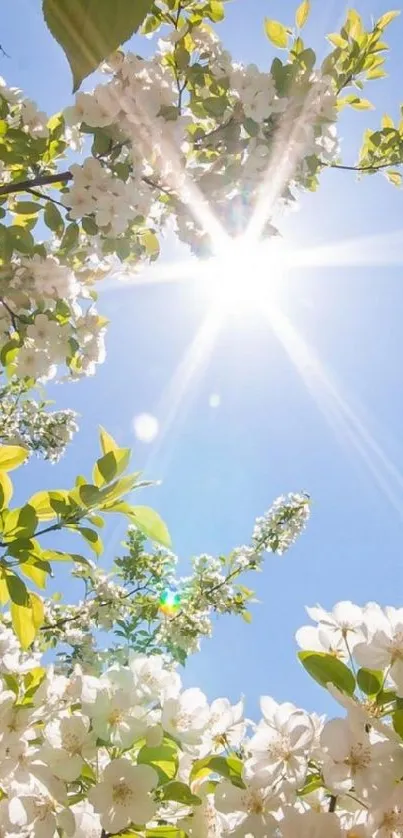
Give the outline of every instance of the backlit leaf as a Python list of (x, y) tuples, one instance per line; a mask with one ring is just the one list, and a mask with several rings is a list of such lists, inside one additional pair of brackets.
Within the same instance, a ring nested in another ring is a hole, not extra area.
[(271, 20), (266, 18), (264, 22), (264, 27), (266, 35), (271, 42), (276, 46), (280, 48), (287, 48), (288, 42), (288, 35), (286, 27), (278, 21)]
[(310, 11), (310, 0), (304, 0), (297, 9), (295, 19), (297, 27), (301, 29), (307, 21)]
[(132, 506), (130, 517), (138, 528), (142, 532), (153, 541), (157, 542), (166, 547), (171, 547), (171, 542), (168, 530), (164, 522), (155, 510), (145, 506)]
[(78, 89), (83, 79), (95, 70), (100, 63), (136, 32), (153, 5), (153, 0), (91, 0), (43, 0), (43, 11), (46, 22), (52, 34), (65, 52), (73, 74), (73, 91)]
[(27, 449), (21, 446), (9, 445), (11, 446), (0, 446), (0, 470), (9, 471), (13, 470), (25, 462), (29, 455), (29, 453)]

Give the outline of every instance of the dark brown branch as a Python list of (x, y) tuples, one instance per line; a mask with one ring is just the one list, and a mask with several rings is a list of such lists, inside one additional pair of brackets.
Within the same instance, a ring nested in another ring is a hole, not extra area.
[(333, 795), (331, 795), (329, 803), (329, 810), (328, 808), (329, 813), (331, 813), (335, 812), (337, 801), (337, 796)]
[(66, 171), (55, 175), (43, 175), (30, 179), (24, 181), (7, 183), (0, 186), (0, 195), (7, 195), (27, 191), (38, 186), (46, 186), (61, 182), (66, 183), (74, 178), (70, 171)]
[[(23, 181), (4, 184), (0, 187), (0, 195), (6, 195), (23, 192), (23, 191), (35, 194), (39, 197), (44, 198), (58, 204), (68, 211), (68, 207), (54, 199), (35, 190), (35, 186), (46, 186), (61, 182), (66, 183), (73, 179), (71, 172), (67, 171), (59, 174), (38, 176), (38, 177)], [(171, 197), (172, 193), (167, 189), (143, 175), (142, 180), (148, 185)]]

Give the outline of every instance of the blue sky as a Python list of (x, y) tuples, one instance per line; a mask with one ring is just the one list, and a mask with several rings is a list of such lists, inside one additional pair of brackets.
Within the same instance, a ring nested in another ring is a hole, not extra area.
[[(403, 578), (403, 448), (402, 439), (403, 377), (402, 195), (380, 175), (357, 182), (352, 173), (331, 171), (324, 175), (320, 192), (302, 197), (299, 211), (287, 218), (281, 228), (287, 248), (329, 246), (328, 265), (294, 270), (284, 281), (280, 306), (323, 367), (314, 380), (314, 399), (299, 370), (259, 312), (226, 319), (208, 360), (191, 379), (171, 427), (166, 427), (174, 391), (175, 371), (184, 360), (206, 314), (209, 302), (194, 282), (109, 288), (100, 297), (99, 308), (111, 321), (107, 341), (108, 359), (93, 379), (51, 389), (58, 406), (75, 408), (81, 415), (81, 430), (63, 462), (56, 467), (35, 461), (15, 478), (21, 500), (37, 488), (68, 486), (78, 472), (88, 474), (97, 455), (97, 425), (102, 424), (123, 444), (133, 445), (134, 464), (163, 483), (140, 498), (158, 509), (169, 524), (175, 549), (184, 563), (191, 553), (224, 551), (248, 540), (255, 516), (261, 514), (279, 493), (306, 489), (313, 497), (312, 518), (306, 533), (285, 558), (267, 557), (264, 572), (254, 579), (261, 604), (254, 607), (252, 625), (224, 617), (216, 626), (215, 635), (189, 663), (183, 680), (201, 686), (210, 697), (246, 694), (248, 712), (254, 714), (259, 693), (324, 711), (333, 709), (330, 701), (296, 662), (295, 630), (305, 622), (304, 606), (319, 602), (328, 608), (340, 599), (398, 605)], [(44, 29), (38, 0), (13, 0), (1, 33), (1, 44), (11, 58), (0, 58), (0, 73), (51, 113), (69, 104), (71, 84), (67, 64), (61, 51)], [(238, 60), (254, 61), (267, 68), (274, 55), (262, 32), (262, 19), (266, 14), (291, 24), (295, 6), (290, 0), (235, 0), (227, 5), (227, 21), (219, 27), (223, 38)], [(345, 162), (354, 162), (363, 128), (378, 125), (383, 111), (397, 118), (402, 68), (398, 54), (403, 31), (403, 18), (392, 25), (387, 37), (392, 49), (388, 64), (390, 79), (370, 84), (367, 93), (378, 110), (346, 116), (340, 125)], [(341, 19), (339, 2), (315, 0), (306, 39), (323, 56), (325, 31), (335, 31)], [(143, 411), (157, 415), (163, 434), (149, 447), (134, 440), (132, 418)], [(361, 0), (356, 4), (367, 20), (391, 8), (385, 0)], [(125, 530), (118, 524), (107, 538), (104, 562), (110, 565)], [(344, 264), (336, 264), (340, 241), (357, 240)], [(210, 408), (209, 399), (212, 393), (220, 395), (220, 406)], [(323, 384), (323, 373), (333, 384)]]

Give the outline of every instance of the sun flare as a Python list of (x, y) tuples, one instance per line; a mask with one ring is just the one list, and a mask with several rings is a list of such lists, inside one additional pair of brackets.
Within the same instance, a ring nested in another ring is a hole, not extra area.
[(267, 305), (277, 293), (283, 279), (287, 264), (286, 255), (282, 246), (275, 242), (258, 243), (245, 236), (237, 239), (229, 239), (216, 255), (203, 264), (199, 274), (209, 299), (223, 313), (242, 313), (249, 309), (259, 310), (262, 304)]

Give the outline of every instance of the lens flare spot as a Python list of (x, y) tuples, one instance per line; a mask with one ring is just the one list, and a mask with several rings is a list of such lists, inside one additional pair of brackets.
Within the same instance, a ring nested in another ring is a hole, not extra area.
[(176, 614), (179, 610), (181, 605), (181, 597), (179, 593), (173, 589), (168, 589), (163, 591), (160, 597), (159, 604), (160, 609), (165, 615), (172, 616)]
[(216, 393), (212, 393), (209, 398), (209, 406), (212, 408), (217, 408), (219, 407), (221, 403), (221, 399), (220, 395)]
[(143, 443), (151, 443), (157, 437), (159, 430), (159, 424), (157, 418), (151, 414), (143, 413), (135, 417), (133, 421), (133, 427), (136, 438)]

